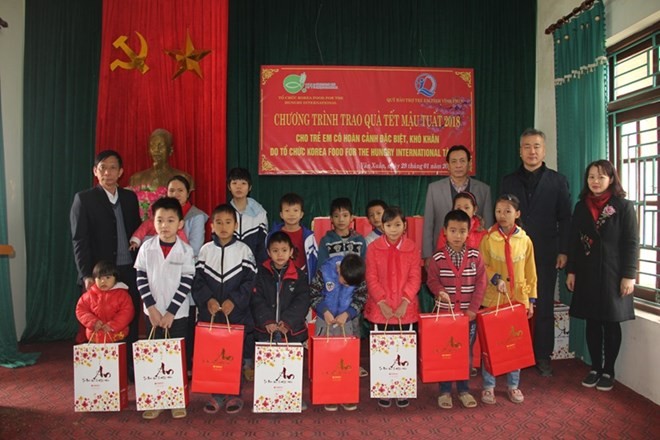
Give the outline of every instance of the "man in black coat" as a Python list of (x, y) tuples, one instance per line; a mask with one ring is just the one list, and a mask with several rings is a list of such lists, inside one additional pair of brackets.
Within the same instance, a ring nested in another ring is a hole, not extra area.
[(567, 260), (568, 240), (571, 215), (571, 204), (567, 178), (546, 166), (543, 161), (546, 155), (545, 134), (541, 131), (531, 128), (524, 131), (520, 138), (520, 155), (522, 163), (518, 170), (504, 177), (501, 188), (502, 194), (514, 194), (520, 201), (522, 226), (533, 241), (538, 280), (538, 296), (535, 306), (534, 351), (537, 364), (536, 368), (542, 376), (552, 376), (550, 357), (554, 348), (554, 295), (558, 269), (564, 268)]
[(118, 182), (123, 173), (122, 157), (116, 151), (106, 150), (96, 154), (93, 172), (99, 183), (96, 187), (79, 192), (75, 195), (71, 208), (70, 217), (73, 251), (79, 276), (78, 282), (85, 292), (94, 282), (92, 275), (93, 268), (101, 259), (115, 263), (119, 269), (120, 281), (128, 285), (135, 309), (135, 316), (129, 327), (128, 343), (137, 341), (139, 316), (142, 316), (140, 299), (136, 285), (136, 275), (133, 266), (136, 254), (129, 252), (129, 239), (141, 223), (137, 198), (134, 192), (120, 188)]

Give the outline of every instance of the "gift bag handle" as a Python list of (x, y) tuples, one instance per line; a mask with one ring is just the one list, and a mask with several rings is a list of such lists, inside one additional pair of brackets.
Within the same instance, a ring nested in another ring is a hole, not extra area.
[[(435, 318), (435, 322), (437, 322), (439, 318), (440, 314), (440, 301), (436, 301), (434, 307), (433, 311), (431, 312), (436, 311)], [(448, 304), (448, 308), (451, 314), (454, 321), (456, 320), (456, 316), (453, 310), (454, 308), (454, 304), (450, 301)]]
[[(330, 326), (326, 325), (326, 343), (329, 342), (330, 336)], [(343, 337), (346, 338), (345, 326), (344, 324), (340, 324), (340, 325), (342, 332)]]
[[(401, 318), (396, 318), (398, 319), (399, 326), (399, 330), (402, 334), (403, 330), (402, 325)], [(389, 323), (389, 317), (386, 321), (383, 332), (384, 331), (387, 331), (388, 321)], [(375, 324), (376, 331), (377, 330), (377, 324)], [(411, 324), (411, 328), (412, 330), (412, 326)]]
[[(210, 331), (211, 333), (214, 322), (214, 320), (216, 315), (215, 313), (211, 315), (211, 320), (209, 326), (209, 333)], [(227, 324), (227, 329), (230, 334), (231, 332), (231, 326), (227, 315), (225, 314), (224, 314)]]
[[(498, 296), (495, 314), (497, 317), (498, 311), (499, 313), (500, 299), (502, 294), (498, 289)], [(509, 303), (510, 308), (513, 309), (513, 305), (510, 297), (508, 293), (508, 291), (505, 295)]]

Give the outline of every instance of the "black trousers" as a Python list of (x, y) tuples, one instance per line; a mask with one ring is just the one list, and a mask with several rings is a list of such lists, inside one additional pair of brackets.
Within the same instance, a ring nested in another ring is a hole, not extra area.
[(592, 370), (596, 371), (600, 374), (608, 374), (614, 378), (614, 367), (620, 348), (622, 340), (622, 336), (621, 327), (619, 322), (607, 322), (587, 319), (586, 322), (586, 336), (588, 349), (592, 360)]
[(556, 261), (548, 262), (537, 261), (537, 299), (534, 314), (535, 325), (534, 330), (534, 351), (536, 360), (549, 360), (554, 349), (554, 296), (557, 277)]

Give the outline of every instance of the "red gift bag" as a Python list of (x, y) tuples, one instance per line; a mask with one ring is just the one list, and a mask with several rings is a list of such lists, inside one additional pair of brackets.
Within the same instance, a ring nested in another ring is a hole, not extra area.
[(195, 331), (195, 340), (193, 359), (192, 391), (200, 393), (210, 393), (236, 395), (240, 395), (240, 389), (244, 335), (244, 329), (242, 325), (228, 324), (218, 324), (198, 322)]
[(535, 365), (535, 360), (525, 306), (517, 302), (509, 306), (500, 306), (482, 310), (477, 313), (477, 328), (479, 340), (482, 348), (482, 357), (484, 366), (492, 375), (496, 376), (530, 366)]
[(359, 362), (360, 344), (359, 339), (353, 336), (311, 336), (309, 345), (314, 347), (312, 353), (311, 398), (313, 404), (336, 404), (359, 403)]
[(313, 343), (312, 336), (315, 335), (315, 318), (313, 321), (307, 322), (308, 335), (309, 335), (307, 342), (307, 360), (308, 376), (311, 380), (312, 374), (312, 354), (313, 350), (312, 343)]
[(480, 368), (481, 364), (481, 346), (479, 340), (479, 338), (476, 338), (473, 348), (473, 358), (471, 367), (476, 368)]
[(469, 380), (469, 318), (463, 314), (442, 314), (430, 313), (428, 314), (420, 314), (418, 324), (419, 331), (420, 359), (420, 375), (423, 383), (461, 380)]

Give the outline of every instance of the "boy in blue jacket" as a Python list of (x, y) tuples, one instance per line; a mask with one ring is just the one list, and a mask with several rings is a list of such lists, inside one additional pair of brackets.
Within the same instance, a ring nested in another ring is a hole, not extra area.
[[(317, 314), (315, 327), (317, 335), (324, 335), (328, 334), (333, 336), (354, 335), (353, 322), (360, 322), (353, 319), (360, 315), (366, 301), (367, 291), (365, 276), (366, 267), (363, 259), (358, 254), (348, 254), (344, 256), (337, 256), (327, 259), (323, 265), (319, 268), (310, 285), (311, 306)], [(342, 407), (349, 412), (358, 408), (356, 404), (343, 404)], [(330, 411), (337, 411), (338, 405), (326, 405), (325, 410)]]

